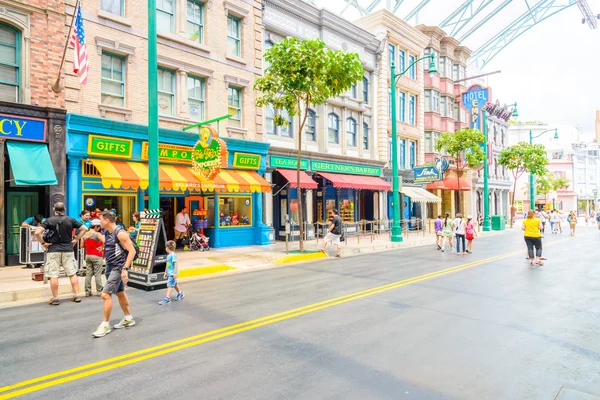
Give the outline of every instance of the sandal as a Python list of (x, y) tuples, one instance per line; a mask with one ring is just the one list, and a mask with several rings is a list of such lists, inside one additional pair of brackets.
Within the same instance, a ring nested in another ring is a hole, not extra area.
[(59, 305), (60, 303), (59, 299), (57, 298), (52, 298), (48, 303), (48, 304), (53, 305)]
[(340, 258), (341, 258), (341, 254), (336, 254), (335, 257)]
[(72, 301), (76, 303), (80, 303), (82, 301), (80, 296), (78, 295), (76, 295), (72, 297), (71, 301)]

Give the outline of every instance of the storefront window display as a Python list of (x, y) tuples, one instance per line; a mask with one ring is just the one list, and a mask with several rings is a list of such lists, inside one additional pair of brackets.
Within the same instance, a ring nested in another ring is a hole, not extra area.
[(136, 200), (136, 196), (99, 196), (84, 194), (83, 199), (84, 208), (92, 212), (96, 210), (116, 210), (125, 226), (128, 226), (133, 223), (132, 219), (132, 215), (137, 209)]
[[(252, 226), (252, 196), (244, 196), (224, 197), (218, 197), (219, 207), (218, 206), (220, 218), (218, 222), (220, 227), (226, 228), (231, 227)], [(208, 218), (208, 222), (209, 226), (214, 228), (215, 224), (214, 217), (214, 212), (215, 206), (214, 197), (207, 198)]]

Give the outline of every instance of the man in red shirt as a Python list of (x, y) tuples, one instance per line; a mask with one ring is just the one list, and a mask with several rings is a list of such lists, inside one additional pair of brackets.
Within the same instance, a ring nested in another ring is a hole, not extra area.
[(95, 278), (95, 282), (97, 294), (99, 297), (103, 289), (102, 280), (102, 272), (105, 236), (100, 233), (100, 219), (94, 219), (91, 223), (91, 228), (84, 238), (86, 269), (85, 289), (86, 297), (92, 296), (91, 286), (92, 278), (93, 276)]

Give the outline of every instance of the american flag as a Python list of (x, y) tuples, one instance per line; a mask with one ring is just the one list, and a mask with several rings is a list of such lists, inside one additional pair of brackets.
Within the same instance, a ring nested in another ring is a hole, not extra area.
[(74, 28), (70, 40), (70, 44), (74, 49), (73, 72), (79, 75), (80, 83), (84, 85), (87, 83), (88, 67), (88, 54), (85, 39), (85, 34), (83, 25), (83, 21), (80, 4), (78, 2), (76, 13)]

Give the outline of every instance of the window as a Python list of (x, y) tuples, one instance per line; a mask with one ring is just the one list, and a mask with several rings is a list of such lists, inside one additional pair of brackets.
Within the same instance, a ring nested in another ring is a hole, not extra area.
[(336, 114), (332, 113), (331, 112), (328, 116), (328, 139), (329, 143), (336, 144), (340, 143), (339, 142), (339, 118)]
[(101, 59), (101, 103), (103, 104), (121, 107), (125, 106), (125, 63), (124, 58), (105, 53), (103, 53)]
[(455, 104), (454, 100), (450, 97), (448, 97), (447, 100), (447, 116), (451, 118), (455, 117), (454, 116), (454, 111), (453, 113), (454, 108), (454, 104)]
[(363, 148), (364, 150), (368, 150), (369, 148), (369, 126), (367, 123), (363, 123)]
[(123, 0), (101, 0), (101, 9), (108, 12), (121, 16), (124, 16), (124, 9)]
[(406, 93), (400, 91), (399, 96), (399, 113), (400, 121), (402, 122), (406, 122)]
[[(233, 228), (241, 226), (251, 226), (253, 222), (252, 219), (252, 209), (253, 205), (251, 196), (236, 196), (229, 197), (219, 196), (218, 201), (219, 215), (223, 214), (218, 222), (221, 228)], [(208, 221), (209, 227), (214, 227), (215, 223), (214, 219), (215, 211), (214, 213), (215, 205), (214, 197), (207, 197)]]
[(346, 142), (348, 146), (356, 147), (357, 125), (356, 120), (352, 118), (347, 118), (346, 123)]
[[(438, 72), (441, 71), (440, 62), (439, 52), (431, 48), (426, 48), (424, 51), (424, 56), (430, 55), (433, 54), (435, 55), (434, 60), (435, 58), (435, 64), (438, 71)], [(423, 63), (424, 70), (428, 71), (429, 69), (429, 64), (431, 64), (427, 61)]]
[(437, 112), (438, 113), (440, 112), (440, 108), (439, 104), (440, 100), (440, 96), (439, 92), (433, 91), (432, 92), (432, 107), (431, 111)]
[(388, 116), (391, 120), (392, 114), (392, 102), (391, 91), (391, 87), (388, 87)]
[(287, 123), (289, 124), (278, 127), (281, 133), (281, 137), (286, 137), (290, 138), (293, 137), (293, 121), (289, 114), (286, 110), (281, 110), (280, 114), (283, 120), (287, 121)]
[[(441, 58), (445, 60), (445, 68), (443, 73), (441, 76), (443, 77), (452, 78), (453, 66), (452, 60), (450, 58), (446, 57), (443, 57)], [(441, 59), (440, 62), (441, 64)]]
[(399, 49), (399, 70), (400, 72), (404, 72), (406, 67), (405, 64), (405, 53), (404, 51)]
[(167, 32), (174, 33), (174, 0), (156, 0), (157, 7), (157, 28), (158, 32)]
[(158, 98), (159, 114), (168, 115), (174, 115), (175, 84), (174, 72), (172, 71), (159, 68), (158, 71)]
[(13, 28), (7, 25), (0, 24), (0, 97), (3, 101), (16, 102), (20, 101), (20, 36), (20, 32)]
[(241, 56), (241, 23), (240, 19), (230, 15), (228, 15), (227, 22), (227, 29), (228, 55)]
[(446, 75), (446, 57), (441, 57), (439, 61), (439, 68), (438, 72), (439, 72), (441, 77), (445, 77)]
[[(266, 133), (272, 135), (280, 135), (283, 137), (293, 137), (293, 125), (292, 127), (293, 120), (286, 111), (281, 111), (274, 108), (272, 104), (269, 104), (266, 108)], [(274, 120), (276, 115), (280, 114), (282, 119), (286, 120), (288, 123), (288, 125), (279, 126), (275, 125)], [(307, 123), (308, 125), (308, 118)]]
[(410, 143), (410, 169), (414, 168), (416, 161), (416, 142), (412, 141)]
[(200, 2), (192, 0), (187, 0), (187, 34), (189, 39), (200, 43), (204, 43), (204, 4)]
[(205, 121), (205, 79), (191, 76), (188, 76), (188, 114), (191, 119), (198, 121)]
[(452, 69), (452, 79), (455, 81), (459, 80), (459, 66), (455, 64)]
[(409, 122), (412, 126), (416, 124), (416, 97), (411, 95), (410, 97), (409, 110)]
[(229, 120), (229, 126), (242, 127), (242, 89), (233, 86), (229, 86), (228, 91), (228, 113), (233, 115)]
[(390, 67), (395, 60), (395, 47), (393, 44), (389, 44), (389, 59), (388, 61)]
[(268, 104), (266, 108), (266, 133), (268, 134), (275, 135), (276, 133), (276, 128), (274, 123), (275, 111), (274, 107), (272, 104)]
[(363, 100), (367, 105), (369, 102), (369, 81), (367, 77), (363, 77)]
[(425, 153), (432, 153), (433, 151), (432, 132), (425, 132), (424, 135), (425, 144), (423, 145), (425, 146), (424, 149)]
[(265, 41), (263, 48), (263, 74), (266, 72), (270, 65), (270, 63), (265, 59), (264, 55), (273, 45), (274, 44), (270, 41)]
[(459, 102), (453, 102), (453, 112), (455, 120), (460, 122), (460, 113), (459, 106), (460, 108)]
[(446, 96), (442, 96), (441, 98), (440, 105), (440, 113), (442, 117), (446, 117), (447, 115), (447, 98)]
[(400, 139), (400, 143), (399, 156), (398, 158), (399, 162), (399, 169), (406, 169), (406, 140), (404, 139)]
[(305, 139), (308, 141), (316, 141), (316, 112), (312, 110), (308, 111), (307, 119), (305, 123), (304, 131), (305, 135)]
[(357, 97), (357, 88), (356, 83), (352, 83), (349, 94), (350, 94), (350, 97), (356, 99)]
[(415, 56), (411, 55), (409, 57), (409, 63), (411, 64), (410, 69), (410, 78), (412, 79), (416, 79), (416, 65), (415, 60), (416, 60)]

